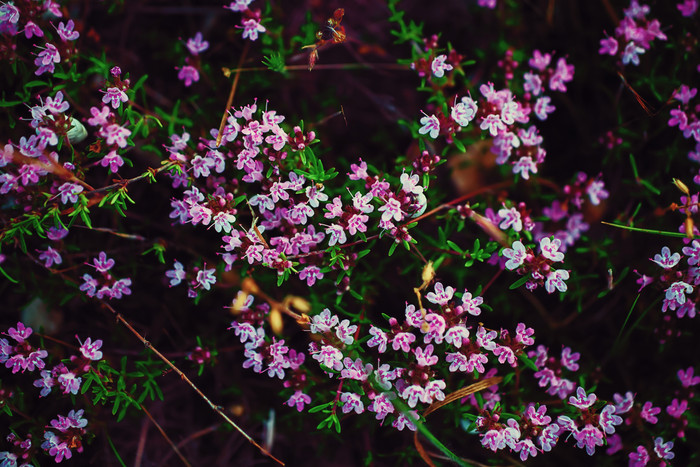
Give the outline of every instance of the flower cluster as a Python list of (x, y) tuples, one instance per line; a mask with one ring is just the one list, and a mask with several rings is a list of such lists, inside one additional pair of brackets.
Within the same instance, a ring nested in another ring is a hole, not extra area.
[[(293, 162), (287, 152), (295, 154), (295, 159), (315, 157), (309, 146), (315, 142), (315, 134), (295, 127), (288, 133), (281, 125), (285, 118), (272, 110), (266, 110), (257, 119), (258, 107), (255, 103), (234, 111), (228, 118), (222, 137), (223, 145), (212, 150), (213, 142), (198, 145), (196, 151), (187, 146), (189, 135), (173, 136), (173, 145), (168, 147), (171, 159), (189, 166), (189, 181), (206, 180), (205, 186), (193, 184), (185, 191), (182, 199), (172, 199), (170, 217), (180, 223), (202, 224), (221, 234), (223, 259), (229, 271), (237, 260), (251, 265), (260, 264), (276, 270), (281, 274), (292, 272), (292, 267), (299, 266), (298, 277), (310, 286), (323, 277), (330, 260), (326, 255), (325, 247), (346, 244), (351, 236), (362, 238), (372, 222), (398, 242), (409, 241), (411, 237), (403, 223), (423, 213), (427, 205), (419, 175), (403, 172), (398, 178), (399, 187), (393, 190), (387, 179), (369, 174), (369, 166), (361, 159), (350, 167), (349, 180), (364, 182), (364, 190), (351, 192), (351, 202), (345, 205), (340, 195), (325, 204), (325, 213), (321, 204), (329, 200), (323, 185), (289, 167)], [(255, 212), (250, 229), (236, 224), (241, 198), (241, 182), (254, 186), (257, 191), (246, 201)], [(176, 285), (184, 276), (180, 270), (176, 269), (168, 273)], [(428, 156), (424, 164), (428, 171), (440, 160)], [(175, 178), (173, 185), (183, 184), (181, 179)]]
[(251, 9), (249, 6), (253, 0), (236, 0), (223, 7), (234, 12), (238, 12), (242, 13), (241, 23), (237, 28), (243, 29), (242, 39), (248, 38), (252, 41), (257, 40), (259, 33), (266, 33), (266, 28), (261, 23), (261, 9)]
[[(687, 156), (692, 162), (700, 163), (700, 104), (691, 105), (691, 102), (697, 94), (697, 88), (683, 84), (674, 91), (673, 98), (680, 104), (674, 109), (670, 110), (670, 118), (668, 122), (668, 126), (673, 127), (677, 126), (679, 131), (681, 131), (685, 139), (691, 139), (695, 141), (695, 146), (694, 150), (689, 151)], [(693, 179), (696, 184), (700, 184), (700, 169)], [(694, 214), (697, 211), (697, 206), (695, 206)]]
[[(44, 358), (48, 356), (48, 351), (34, 348), (26, 341), (34, 331), (19, 321), (16, 328), (12, 327), (5, 334), (15, 340), (16, 344), (12, 345), (4, 338), (0, 339), (0, 363), (4, 363), (7, 368), (11, 368), (12, 372), (41, 370), (41, 378), (34, 382), (34, 386), (42, 388), (40, 397), (48, 396), (53, 386), (60, 386), (65, 394), (77, 394), (82, 380), (79, 376), (90, 370), (91, 364), (103, 358), (100, 349), (103, 341), (88, 338), (79, 346), (80, 354), (71, 356), (70, 362), (73, 369), (69, 370), (64, 363), (59, 363), (51, 370), (45, 370)], [(51, 420), (49, 429), (44, 431), (44, 441), (41, 446), (57, 463), (72, 457), (73, 451), (82, 452), (82, 437), (86, 432), (87, 421), (82, 417), (84, 410), (71, 410), (67, 416), (58, 415), (57, 419)], [(0, 451), (0, 466), (29, 466), (35, 450), (31, 434), (22, 439), (12, 432), (6, 439), (13, 446), (12, 451)]]
[(194, 82), (198, 82), (200, 78), (200, 74), (199, 72), (201, 67), (200, 54), (209, 48), (209, 42), (204, 40), (201, 32), (197, 32), (194, 37), (187, 40), (186, 47), (191, 55), (185, 58), (185, 65), (179, 68), (178, 77), (181, 81), (184, 81), (185, 86), (188, 87)]
[(664, 299), (662, 305), (662, 312), (669, 310), (675, 311), (678, 318), (693, 318), (697, 315), (696, 306), (698, 298), (694, 288), (700, 283), (700, 269), (698, 265), (700, 258), (700, 242), (694, 239), (689, 246), (683, 247), (682, 251), (688, 266), (683, 268), (682, 256), (678, 252), (672, 253), (666, 245), (650, 260), (658, 265), (661, 269), (655, 277), (641, 276), (637, 281), (642, 288), (653, 283), (664, 290)]
[(74, 450), (79, 453), (83, 451), (82, 438), (86, 433), (87, 420), (82, 417), (84, 412), (82, 409), (77, 411), (72, 410), (65, 416), (58, 415), (57, 419), (50, 420), (50, 427), (54, 430), (47, 430), (44, 434), (44, 441), (41, 446), (50, 456), (53, 456), (56, 463), (60, 463), (64, 459), (71, 459)]
[(429, 38), (423, 38), (423, 49), (420, 56), (410, 65), (418, 74), (421, 78), (427, 77), (432, 81), (436, 78), (440, 79), (446, 77), (445, 73), (452, 71), (456, 68), (460, 68), (460, 62), (465, 58), (450, 47), (448, 54), (441, 53), (438, 44), (438, 36), (434, 35)]
[[(516, 367), (518, 356), (524, 353), (524, 349), (534, 343), (533, 330), (520, 323), (512, 337), (507, 330), (494, 331), (467, 323), (468, 316), (480, 316), (483, 299), (465, 290), (459, 302), (454, 300), (454, 289), (438, 282), (424, 298), (437, 307), (433, 309), (417, 309), (414, 305), (406, 304), (404, 322), (391, 317), (388, 331), (371, 324), (366, 346), (384, 356), (377, 360), (376, 364), (366, 363), (366, 358), (350, 357), (360, 350), (355, 341), (361, 329), (347, 319), (342, 320), (328, 309), (310, 318), (309, 329), (316, 337), (309, 345), (309, 355), (318, 362), (328, 378), (338, 377), (344, 384), (338, 400), (344, 413), (371, 411), (377, 420), (383, 421), (389, 414), (394, 414), (393, 426), (400, 430), (406, 427), (414, 431), (416, 412), (397, 413), (393, 400), (400, 398), (413, 410), (419, 403), (428, 405), (445, 398), (446, 381), (438, 375), (436, 364), (441, 360), (450, 364), (449, 372), (468, 375), (475, 372), (483, 374), (491, 361)], [(271, 376), (286, 377), (285, 369), (293, 372), (284, 386), (295, 390), (287, 404), (300, 410), (312, 400), (303, 390), (309, 383), (302, 366), (306, 356), (288, 348), (282, 340), (266, 337), (263, 325), (270, 308), (265, 303), (252, 308), (253, 297), (238, 296), (236, 308), (239, 316), (231, 327), (244, 345), (246, 359), (243, 366), (259, 373), (266, 372)], [(477, 330), (472, 337), (471, 331), (474, 326)]]
[[(529, 179), (530, 175), (538, 172), (538, 165), (545, 161), (546, 151), (541, 145), (542, 139), (535, 125), (529, 125), (532, 112), (539, 120), (546, 120), (549, 113), (556, 109), (550, 104), (551, 98), (544, 95), (545, 83), (551, 91), (567, 91), (566, 83), (573, 79), (574, 67), (566, 62), (564, 57), (559, 58), (555, 67), (551, 67), (552, 55), (536, 50), (529, 62), (531, 70), (524, 74), (523, 96), (520, 101), (509, 87), (496, 90), (493, 83), (483, 84), (479, 89), (482, 97), (478, 101), (468, 95), (454, 101), (448, 113), (439, 111), (431, 115), (425, 114), (420, 120), (419, 134), (428, 134), (432, 140), (443, 134), (449, 143), (460, 132), (466, 130), (471, 121), (475, 121), (481, 131), (487, 132), (493, 141), (492, 150), (497, 156), (496, 162), (501, 165), (511, 161), (513, 174), (519, 174), (525, 179)], [(509, 60), (510, 68), (516, 67), (517, 63)]]
[(27, 342), (27, 339), (33, 332), (32, 328), (25, 326), (22, 322), (18, 322), (16, 328), (11, 327), (5, 334), (16, 342), (13, 344), (5, 338), (0, 338), (0, 363), (4, 364), (6, 368), (11, 368), (13, 373), (27, 370), (31, 371), (44, 369), (45, 365), (43, 359), (48, 356), (47, 351), (33, 346)]
[(569, 271), (564, 269), (553, 269), (553, 263), (564, 261), (564, 253), (560, 251), (561, 241), (556, 238), (543, 237), (539, 242), (539, 254), (535, 254), (531, 248), (526, 249), (523, 243), (519, 240), (514, 241), (511, 248), (504, 248), (502, 254), (509, 259), (504, 266), (510, 270), (517, 270), (518, 274), (528, 276), (526, 286), (529, 290), (533, 290), (543, 284), (548, 293), (552, 293), (556, 290), (566, 293), (567, 287), (565, 282), (569, 277)]
[[(99, 350), (102, 345), (102, 340), (97, 340), (94, 342), (88, 337), (80, 347), (80, 355), (72, 355), (70, 358), (71, 369), (65, 364), (61, 362), (56, 365), (50, 370), (42, 370), (40, 374), (41, 378), (34, 381), (33, 385), (38, 388), (41, 388), (40, 397), (45, 397), (51, 392), (53, 387), (60, 387), (63, 394), (71, 394), (76, 395), (80, 389), (82, 381), (82, 375), (88, 372), (91, 368), (92, 362), (99, 361), (102, 357), (102, 352)], [(76, 336), (79, 342), (81, 340)]]
[(661, 40), (667, 40), (667, 36), (662, 32), (660, 22), (656, 19), (647, 19), (650, 9), (648, 5), (639, 4), (638, 0), (631, 0), (630, 5), (624, 12), (624, 17), (616, 28), (614, 37), (609, 36), (600, 40), (600, 55), (618, 56), (623, 65), (633, 64), (638, 66), (640, 62), (639, 56), (651, 48), (651, 43), (656, 39)]
[(83, 274), (82, 278), (83, 282), (79, 288), (89, 297), (96, 297), (99, 299), (121, 299), (123, 295), (131, 295), (130, 287), (132, 283), (131, 278), (125, 278), (117, 279), (111, 275), (110, 271), (115, 264), (114, 259), (108, 258), (105, 252), (101, 251), (96, 258), (93, 258), (92, 263), (86, 263), (94, 268), (102, 277), (96, 278), (88, 273)]

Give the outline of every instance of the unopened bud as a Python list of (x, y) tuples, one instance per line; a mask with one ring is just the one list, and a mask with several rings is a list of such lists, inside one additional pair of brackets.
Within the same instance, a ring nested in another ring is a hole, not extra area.
[(270, 311), (268, 318), (269, 323), (272, 330), (274, 334), (279, 335), (283, 332), (283, 322), (282, 315), (280, 311), (277, 307), (273, 307)]
[(289, 296), (289, 304), (295, 309), (303, 313), (307, 313), (311, 310), (311, 306), (309, 302), (305, 299), (301, 297), (295, 296)]
[(674, 185), (682, 192), (687, 195), (690, 196), (689, 189), (683, 182), (679, 180), (674, 178), (673, 181)]
[(260, 290), (256, 283), (254, 279), (248, 277), (244, 279), (243, 280), (241, 285), (243, 290), (243, 291), (249, 294), (253, 294), (253, 295), (257, 294), (261, 291)]

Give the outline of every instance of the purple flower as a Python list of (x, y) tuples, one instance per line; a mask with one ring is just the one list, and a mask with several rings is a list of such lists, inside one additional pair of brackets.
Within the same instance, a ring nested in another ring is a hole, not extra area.
[(641, 417), (651, 424), (655, 424), (659, 421), (656, 415), (660, 413), (661, 409), (658, 407), (653, 407), (651, 402), (647, 401), (643, 406), (641, 413)]
[(98, 272), (105, 273), (113, 267), (115, 263), (114, 259), (108, 258), (105, 252), (101, 251), (97, 258), (93, 258), (93, 265)]
[(191, 54), (196, 55), (208, 49), (209, 45), (208, 41), (203, 41), (203, 37), (201, 32), (197, 32), (194, 38), (187, 39), (186, 46), (188, 50), (189, 50)]
[(294, 394), (284, 403), (291, 407), (296, 407), (298, 412), (302, 412), (305, 404), (309, 404), (311, 401), (311, 397), (305, 394), (300, 390), (296, 390)]
[(74, 30), (74, 21), (69, 19), (66, 24), (60, 21), (57, 31), (60, 37), (64, 42), (76, 40), (79, 37), (80, 33)]
[(694, 376), (694, 368), (689, 366), (686, 371), (680, 370), (677, 373), (677, 375), (682, 384), (684, 388), (689, 388), (696, 385), (700, 384), (700, 376)]
[(60, 196), (62, 204), (67, 204), (70, 200), (70, 203), (77, 203), (78, 199), (78, 194), (83, 191), (83, 187), (79, 184), (67, 182), (58, 187), (58, 193)]
[(185, 82), (184, 83), (187, 88), (194, 82), (198, 82), (200, 78), (199, 71), (194, 67), (189, 65), (185, 65), (179, 69), (178, 75), (178, 79)]
[(55, 250), (51, 247), (48, 247), (46, 251), (38, 250), (40, 254), (38, 258), (39, 260), (44, 261), (44, 266), (47, 268), (51, 268), (54, 264), (59, 266), (62, 262), (62, 258), (59, 252)]
[(576, 391), (576, 397), (573, 396), (569, 398), (569, 404), (583, 410), (593, 405), (597, 399), (597, 396), (593, 393), (587, 396), (585, 389), (579, 386)]
[(670, 460), (674, 458), (675, 454), (671, 450), (675, 444), (671, 441), (667, 441), (669, 442), (664, 443), (662, 437), (657, 437), (654, 441), (654, 451), (660, 459), (666, 459)]

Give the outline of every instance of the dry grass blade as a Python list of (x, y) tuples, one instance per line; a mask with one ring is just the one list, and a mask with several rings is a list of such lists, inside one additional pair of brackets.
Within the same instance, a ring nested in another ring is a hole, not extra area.
[[(426, 417), (431, 413), (448, 404), (454, 401), (483, 390), (501, 382), (503, 378), (501, 377), (491, 377), (479, 381), (475, 383), (460, 389), (446, 396), (444, 400), (433, 403), (424, 412), (423, 416)], [(418, 453), (425, 462), (431, 467), (435, 467), (427, 452), (418, 438), (418, 434), (417, 430), (414, 434), (414, 444)]]

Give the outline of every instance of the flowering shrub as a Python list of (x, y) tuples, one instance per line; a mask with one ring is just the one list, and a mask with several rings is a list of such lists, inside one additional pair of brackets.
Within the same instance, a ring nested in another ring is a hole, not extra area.
[(242, 0), (204, 5), (15, 0), (0, 3), (0, 266), (3, 308), (0, 344), (1, 465), (157, 463), (244, 465), (261, 462), (330, 465), (458, 464), (691, 465), (698, 462), (698, 358), (693, 348), (700, 280), (699, 200), (700, 124), (696, 82), (700, 72), (697, 30), (698, 2), (519, 2), (508, 0), (446, 2), (438, 9), (408, 0), (338, 5), (289, 5), (271, 0)]

